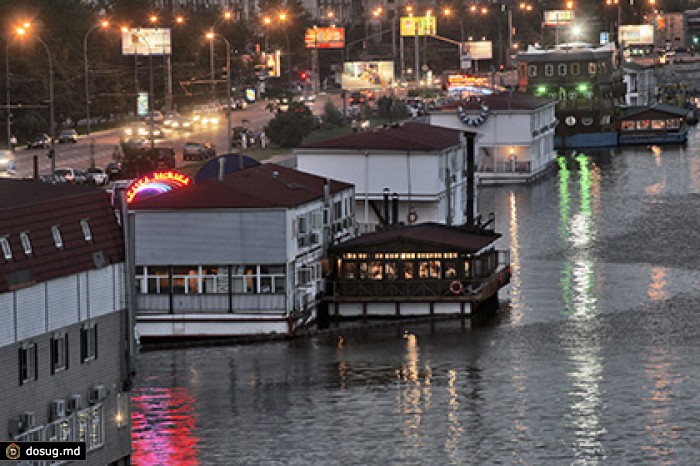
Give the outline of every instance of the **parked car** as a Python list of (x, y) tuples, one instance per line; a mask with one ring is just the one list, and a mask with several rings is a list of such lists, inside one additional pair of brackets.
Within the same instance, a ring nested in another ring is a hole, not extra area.
[(51, 137), (44, 133), (34, 135), (27, 143), (27, 148), (29, 149), (42, 148), (46, 148), (50, 147), (51, 143)]
[(87, 179), (87, 183), (97, 186), (104, 186), (108, 184), (109, 180), (109, 176), (103, 169), (95, 167), (86, 169), (85, 174)]
[(54, 175), (59, 178), (65, 180), (65, 182), (72, 184), (86, 184), (87, 178), (83, 172), (79, 170), (72, 168), (59, 168), (54, 171)]
[(183, 152), (183, 158), (185, 161), (190, 160), (204, 160), (216, 156), (216, 152), (215, 147), (212, 143), (208, 142), (201, 143), (195, 142), (188, 142), (184, 145)]
[(111, 162), (106, 165), (105, 171), (111, 181), (120, 177), (122, 173), (122, 167), (121, 163), (117, 162)]
[(78, 143), (78, 134), (76, 130), (72, 129), (66, 129), (59, 132), (58, 143)]

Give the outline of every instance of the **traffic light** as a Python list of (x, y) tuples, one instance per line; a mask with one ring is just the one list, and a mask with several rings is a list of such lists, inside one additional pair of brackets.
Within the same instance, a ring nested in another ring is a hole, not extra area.
[(301, 72), (300, 74), (300, 78), (302, 81), (306, 81), (308, 78), (308, 74), (305, 72)]

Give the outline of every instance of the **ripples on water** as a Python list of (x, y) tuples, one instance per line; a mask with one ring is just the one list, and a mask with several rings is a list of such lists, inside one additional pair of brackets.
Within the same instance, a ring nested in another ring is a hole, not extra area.
[(554, 173), (533, 186), (482, 188), (479, 201), (483, 212), (496, 211), (502, 247), (510, 248), (513, 267), (512, 285), (500, 295), (505, 307), (493, 322), (471, 329), (469, 321), (406, 325), (357, 335), (245, 346), (146, 352), (140, 357), (137, 387), (132, 394), (134, 461), (137, 465), (204, 464), (360, 464), (697, 464), (700, 459), (700, 381), (696, 369), (700, 354), (700, 320), (698, 316), (699, 253), (700, 159), (693, 136), (687, 148), (644, 148), (562, 156)]

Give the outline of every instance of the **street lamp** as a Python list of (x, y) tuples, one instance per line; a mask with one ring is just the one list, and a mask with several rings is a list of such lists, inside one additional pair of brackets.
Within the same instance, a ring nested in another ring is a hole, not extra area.
[(267, 54), (268, 47), (268, 43), (269, 27), (271, 24), (271, 18), (267, 16), (263, 18), (263, 24), (265, 29), (264, 38), (264, 53)]
[(150, 137), (149, 136), (151, 149), (155, 149), (154, 126), (154, 86), (153, 65), (152, 58), (153, 54), (149, 42), (138, 32), (132, 35), (132, 40), (134, 40), (135, 50), (135, 57), (138, 57), (138, 44), (143, 43), (146, 47), (148, 51), (149, 63), (149, 88), (148, 109), (149, 115)]
[(89, 67), (87, 47), (89, 34), (94, 30), (100, 27), (103, 29), (109, 27), (109, 22), (105, 20), (98, 24), (94, 25), (90, 28), (89, 28), (84, 37), (83, 44), (84, 59), (85, 89), (86, 111), (87, 134), (91, 135), (91, 124), (90, 103), (91, 105), (89, 86)]
[[(210, 73), (211, 87), (212, 101), (215, 97), (215, 89), (216, 83), (215, 74), (214, 47), (213, 40), (210, 40)], [(231, 12), (227, 10), (223, 14), (221, 18), (217, 19), (213, 25), (209, 28), (209, 34), (216, 35), (214, 30), (222, 20), (229, 20), (233, 17)]]
[[(232, 134), (231, 115), (232, 111), (231, 106), (231, 45), (228, 39), (227, 39), (221, 34), (209, 32), (206, 36), (212, 44), (215, 38), (217, 37), (223, 40), (226, 45), (226, 59), (227, 81), (227, 103), (226, 107), (227, 123), (227, 136), (228, 154), (232, 154)], [(242, 170), (242, 155), (239, 154), (239, 170)]]
[(293, 78), (292, 77), (292, 69), (291, 58), (290, 43), (289, 36), (285, 24), (288, 18), (287, 13), (283, 12), (279, 14), (279, 19), (283, 25), (282, 29), (285, 35), (287, 48), (288, 64), (289, 72), (288, 70), (289, 76), (289, 87), (291, 91)]

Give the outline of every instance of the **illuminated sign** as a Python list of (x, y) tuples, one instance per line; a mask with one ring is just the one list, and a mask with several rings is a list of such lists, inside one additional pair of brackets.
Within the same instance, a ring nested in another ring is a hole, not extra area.
[(428, 36), (435, 35), (437, 30), (436, 21), (436, 17), (432, 16), (416, 17), (410, 16), (408, 17), (401, 17), (400, 22), (400, 35), (405, 37), (408, 36)]
[(654, 25), (621, 25), (619, 29), (620, 41), (625, 44), (633, 44), (640, 45), (644, 44), (649, 45), (654, 45)]
[(543, 25), (553, 27), (561, 27), (566, 26), (575, 20), (574, 10), (549, 10), (544, 12), (544, 20)]
[(263, 78), (270, 77), (280, 77), (281, 67), (281, 60), (280, 62), (281, 52), (278, 50), (270, 53), (264, 51), (261, 55), (261, 64), (255, 67), (260, 69)]
[(468, 41), (461, 44), (461, 54), (472, 60), (490, 60), (493, 58), (492, 43), (491, 41)]
[(169, 170), (167, 171), (158, 171), (140, 178), (131, 183), (127, 189), (126, 194), (126, 201), (130, 203), (144, 196), (159, 194), (190, 185), (193, 181), (189, 176), (176, 171)]
[(140, 55), (144, 56), (153, 55), (168, 55), (172, 54), (170, 28), (133, 28), (122, 32), (122, 55)]
[(390, 61), (377, 61), (373, 62), (344, 62), (343, 71), (341, 77), (343, 90), (356, 90), (372, 88), (384, 88), (390, 85), (394, 82), (394, 63)]
[(147, 92), (139, 92), (137, 95), (137, 115), (142, 117), (147, 115), (149, 106), (149, 100), (148, 102), (149, 97)]
[(306, 48), (345, 48), (345, 29), (341, 27), (315, 27), (313, 28), (307, 28), (305, 36), (305, 44)]

